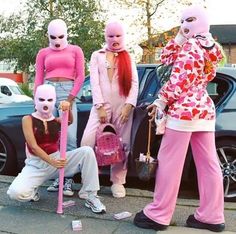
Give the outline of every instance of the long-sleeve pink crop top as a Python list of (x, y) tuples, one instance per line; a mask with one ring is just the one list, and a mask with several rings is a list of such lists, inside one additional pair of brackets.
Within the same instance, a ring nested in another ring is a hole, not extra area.
[(56, 78), (59, 77), (66, 78), (70, 79), (74, 81), (74, 85), (70, 93), (72, 95), (76, 97), (84, 81), (85, 76), (84, 61), (84, 55), (82, 50), (79, 46), (73, 45), (68, 45), (65, 49), (61, 50), (54, 50), (48, 47), (40, 50), (37, 55), (36, 60), (36, 74), (35, 78), (34, 91), (40, 85), (44, 83), (44, 79)]

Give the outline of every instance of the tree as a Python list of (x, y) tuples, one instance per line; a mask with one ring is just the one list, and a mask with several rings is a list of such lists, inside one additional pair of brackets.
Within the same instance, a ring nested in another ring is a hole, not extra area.
[[(128, 0), (111, 0), (109, 6), (103, 4), (105, 13), (109, 15), (108, 19), (111, 14), (117, 14), (114, 12), (118, 12), (122, 11), (127, 13), (122, 16), (122, 17), (125, 22), (129, 21), (131, 21), (129, 28), (129, 32), (130, 36), (136, 38), (140, 43), (144, 41), (148, 52), (147, 56), (148, 58), (148, 62), (151, 63), (154, 61), (155, 49), (154, 43), (156, 35), (163, 31), (165, 28), (161, 26), (159, 22), (161, 21), (164, 23), (168, 22), (172, 22), (172, 26), (176, 26), (177, 22), (176, 20), (179, 15), (175, 13), (183, 6), (191, 5), (193, 1), (191, 0)], [(204, 3), (206, 0), (199, 0), (199, 3)], [(115, 8), (116, 10), (112, 12), (112, 8)], [(135, 36), (138, 31), (138, 37)], [(120, 7), (120, 11), (116, 9)], [(135, 30), (131, 31), (133, 27)], [(195, 1), (197, 4), (197, 0)]]
[(68, 26), (69, 40), (72, 44), (78, 44), (84, 51), (86, 60), (88, 61), (92, 52), (100, 47), (103, 42), (103, 31), (104, 25), (97, 18), (99, 7), (93, 0), (46, 0), (28, 0), (21, 12), (5, 18), (1, 15), (0, 20), (0, 28), (2, 32), (0, 42), (0, 60), (7, 60), (11, 62), (13, 61), (16, 63), (15, 70), (21, 70), (24, 72), (29, 72), (35, 62), (35, 58), (39, 49), (48, 45), (47, 30), (47, 26), (50, 21), (55, 18), (61, 18), (65, 20)]

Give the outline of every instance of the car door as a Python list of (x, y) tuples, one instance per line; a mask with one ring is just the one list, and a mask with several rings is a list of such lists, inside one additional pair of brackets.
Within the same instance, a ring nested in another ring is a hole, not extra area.
[[(134, 118), (132, 127), (131, 138), (131, 156), (129, 159), (130, 174), (134, 173), (135, 169), (134, 159), (138, 157), (140, 153), (147, 153), (147, 145), (148, 125), (148, 113), (146, 107), (152, 103), (156, 99), (158, 92), (161, 87), (166, 81), (170, 75), (171, 67), (162, 65), (156, 65), (151, 72), (148, 73), (148, 75), (143, 77), (144, 81), (142, 92), (141, 92), (139, 97), (138, 104), (134, 111)], [(155, 136), (155, 130), (154, 125), (151, 130), (151, 153), (156, 154), (158, 147), (159, 149), (159, 145), (160, 137)]]
[(81, 89), (76, 98), (77, 108), (78, 112), (77, 113), (78, 122), (77, 133), (77, 139), (78, 145), (80, 145), (81, 139), (88, 120), (91, 108), (92, 108), (92, 95), (90, 82), (90, 78), (91, 77), (87, 76)]

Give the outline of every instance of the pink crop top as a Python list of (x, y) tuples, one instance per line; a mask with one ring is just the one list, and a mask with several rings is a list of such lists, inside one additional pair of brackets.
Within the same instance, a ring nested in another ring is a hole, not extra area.
[(85, 76), (84, 65), (84, 55), (82, 50), (79, 46), (73, 45), (68, 45), (65, 49), (61, 50), (54, 50), (48, 47), (40, 50), (37, 55), (36, 60), (36, 69), (35, 84), (34, 91), (40, 85), (44, 83), (44, 79), (59, 77), (70, 79), (75, 82), (70, 94), (76, 97), (84, 81)]

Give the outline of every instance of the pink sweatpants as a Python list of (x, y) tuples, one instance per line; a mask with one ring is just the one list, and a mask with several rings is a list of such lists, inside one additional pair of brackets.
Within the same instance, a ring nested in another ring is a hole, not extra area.
[[(112, 165), (111, 166), (111, 172), (110, 179), (113, 184), (126, 184), (127, 166), (128, 155), (130, 151), (130, 140), (133, 112), (133, 110), (129, 116), (129, 120), (124, 124), (120, 124), (120, 115), (121, 109), (124, 104), (124, 103), (119, 104), (121, 105), (111, 106), (110, 104), (106, 103), (104, 107), (107, 113), (107, 118), (108, 122), (114, 124), (114, 125), (119, 131), (119, 133), (122, 138), (123, 143), (125, 147), (126, 158), (126, 162), (124, 164), (123, 162)], [(93, 148), (94, 148), (95, 144), (95, 137), (97, 129), (100, 125), (100, 121), (98, 117), (97, 110), (93, 107), (92, 107), (88, 121), (85, 129), (83, 135), (81, 142), (81, 146), (89, 146)]]
[(165, 225), (169, 225), (175, 208), (178, 193), (185, 159), (189, 143), (190, 141), (196, 167), (198, 180), (198, 184), (200, 196), (200, 203), (194, 215), (196, 219), (204, 223), (215, 224), (224, 223), (224, 203), (223, 180), (221, 171), (217, 156), (215, 145), (215, 136), (214, 132), (184, 132), (167, 129), (163, 137), (158, 155), (159, 165), (157, 170), (154, 195), (154, 200), (144, 208), (145, 215), (156, 222)]

